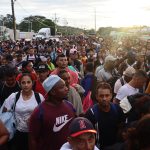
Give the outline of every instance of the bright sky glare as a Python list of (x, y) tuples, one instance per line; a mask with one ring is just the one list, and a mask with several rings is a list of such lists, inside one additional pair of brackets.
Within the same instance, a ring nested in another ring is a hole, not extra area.
[[(18, 23), (25, 17), (27, 17), (31, 15), (39, 15), (44, 16), (47, 18), (54, 20), (55, 16), (55, 12), (56, 13), (56, 17), (58, 21), (57, 23), (61, 25), (65, 25), (83, 28), (87, 29), (91, 28), (95, 28), (95, 22), (96, 24), (96, 28), (110, 26), (116, 27), (125, 26), (142, 25), (146, 25), (150, 26), (150, 0), (16, 0), (15, 3), (15, 10), (16, 20)], [(11, 13), (11, 0), (0, 0), (0, 15), (12, 14)]]

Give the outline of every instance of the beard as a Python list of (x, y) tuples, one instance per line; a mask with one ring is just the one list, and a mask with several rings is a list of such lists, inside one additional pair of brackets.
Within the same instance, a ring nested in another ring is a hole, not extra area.
[(105, 109), (109, 107), (110, 103), (108, 101), (104, 100), (103, 99), (100, 103), (100, 107)]

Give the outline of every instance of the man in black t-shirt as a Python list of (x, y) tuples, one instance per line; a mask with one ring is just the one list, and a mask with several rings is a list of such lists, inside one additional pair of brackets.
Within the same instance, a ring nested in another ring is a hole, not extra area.
[(111, 86), (107, 83), (103, 82), (98, 84), (96, 90), (96, 99), (98, 103), (96, 104), (90, 109), (86, 112), (85, 117), (90, 120), (95, 127), (96, 127), (97, 133), (97, 146), (101, 148), (102, 150), (108, 146), (110, 146), (116, 143), (117, 141), (117, 135), (120, 123), (123, 123), (125, 120), (123, 112), (119, 105), (111, 103), (112, 95), (112, 91)]
[(0, 82), (0, 105), (1, 107), (4, 102), (6, 98), (14, 92), (16, 92), (20, 90), (20, 88), (18, 82), (16, 80), (16, 68), (14, 68), (6, 66), (7, 68), (4, 73), (4, 82)]

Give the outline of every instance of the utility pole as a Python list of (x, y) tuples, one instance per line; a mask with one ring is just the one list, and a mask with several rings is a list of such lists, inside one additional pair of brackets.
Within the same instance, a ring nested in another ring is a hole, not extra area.
[(11, 0), (12, 14), (13, 20), (13, 24), (14, 36), (14, 40), (16, 40), (16, 22), (15, 18), (14, 5), (14, 0)]
[(95, 11), (95, 35), (96, 33), (96, 7), (94, 13)]
[(30, 22), (31, 24), (31, 31), (29, 32), (32, 32), (32, 21)]
[(30, 21), (28, 19), (28, 32), (30, 32)]
[(55, 22), (55, 36), (56, 34), (56, 25), (57, 19), (56, 21), (57, 17), (56, 19), (56, 12), (55, 14), (55, 20), (54, 18)]

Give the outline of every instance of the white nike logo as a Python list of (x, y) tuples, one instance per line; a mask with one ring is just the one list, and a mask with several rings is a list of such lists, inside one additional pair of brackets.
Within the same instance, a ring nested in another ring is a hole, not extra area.
[(60, 131), (72, 118), (68, 119), (70, 120), (65, 120), (65, 123), (64, 121), (62, 125), (61, 123), (61, 125), (57, 127), (56, 124), (54, 124), (53, 131), (56, 132)]

